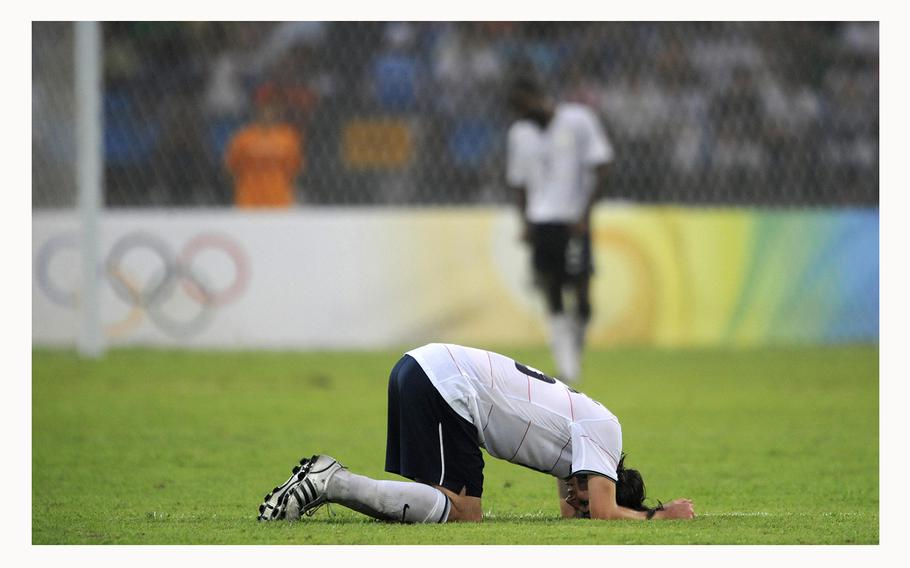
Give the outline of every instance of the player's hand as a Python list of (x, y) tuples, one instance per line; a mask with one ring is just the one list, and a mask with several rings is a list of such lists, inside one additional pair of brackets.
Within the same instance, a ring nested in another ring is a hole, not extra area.
[(662, 519), (690, 519), (695, 516), (693, 502), (689, 499), (682, 498), (674, 500), (667, 504), (662, 505), (665, 508), (657, 513)]
[(519, 237), (522, 242), (527, 243), (531, 243), (531, 231), (528, 223), (523, 223), (521, 228)]

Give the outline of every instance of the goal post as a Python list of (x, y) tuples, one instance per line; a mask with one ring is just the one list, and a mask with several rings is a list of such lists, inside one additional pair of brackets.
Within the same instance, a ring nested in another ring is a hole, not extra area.
[(77, 348), (81, 357), (96, 358), (104, 354), (104, 343), (100, 317), (98, 255), (100, 232), (100, 220), (103, 204), (102, 91), (102, 42), (99, 22), (81, 21), (75, 23), (74, 44), (75, 94), (76, 106), (76, 157), (77, 199), (80, 221), (81, 276), (80, 327)]

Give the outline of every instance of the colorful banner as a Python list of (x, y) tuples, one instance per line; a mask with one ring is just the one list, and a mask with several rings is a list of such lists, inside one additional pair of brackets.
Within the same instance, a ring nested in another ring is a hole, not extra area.
[[(279, 212), (203, 211), (108, 211), (102, 224), (101, 279), (102, 320), (109, 344), (261, 348), (374, 348), (408, 346), (433, 341), (450, 341), (476, 345), (541, 344), (546, 341), (544, 304), (532, 284), (529, 250), (519, 238), (518, 215), (510, 208), (300, 209)], [(597, 210), (592, 224), (596, 274), (592, 282), (593, 316), (589, 337), (594, 345), (693, 346), (749, 346), (782, 343), (874, 342), (878, 340), (878, 210), (777, 210), (656, 207), (604, 204)], [(73, 213), (37, 212), (33, 215), (33, 340), (36, 345), (70, 345), (76, 340), (79, 304), (78, 219)]]
[[(878, 212), (873, 210), (823, 210), (791, 211), (742, 209), (640, 208), (607, 212), (597, 218), (595, 233), (598, 264), (603, 278), (596, 286), (596, 301), (606, 312), (598, 321), (595, 334), (603, 343), (636, 343), (675, 346), (706, 345), (751, 345), (775, 343), (824, 343), (844, 341), (878, 341)], [(611, 274), (630, 280), (611, 283)]]

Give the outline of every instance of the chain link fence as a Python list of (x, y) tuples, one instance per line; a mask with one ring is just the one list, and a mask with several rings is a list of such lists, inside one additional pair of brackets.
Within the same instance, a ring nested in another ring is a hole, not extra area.
[[(557, 99), (588, 103), (600, 114), (617, 154), (610, 171), (609, 196), (651, 203), (829, 206), (878, 204), (878, 24), (874, 22), (684, 22), (680, 23), (590, 22), (104, 22), (104, 197), (108, 207), (176, 207), (252, 205), (244, 195), (259, 192), (277, 205), (346, 204), (463, 205), (511, 202), (503, 182), (505, 135), (511, 118), (503, 95), (509, 79), (515, 71), (533, 70)], [(72, 23), (33, 23), (33, 207), (68, 207), (75, 203)]]

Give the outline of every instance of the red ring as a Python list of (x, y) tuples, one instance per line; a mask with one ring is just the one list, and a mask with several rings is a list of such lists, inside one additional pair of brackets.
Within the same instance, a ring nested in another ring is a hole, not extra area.
[(249, 278), (249, 274), (247, 256), (243, 250), (236, 242), (225, 236), (211, 233), (197, 235), (183, 247), (178, 257), (178, 261), (189, 270), (193, 259), (200, 251), (206, 248), (219, 248), (227, 253), (234, 263), (235, 267), (235, 280), (224, 289), (216, 292), (206, 292), (191, 284), (191, 279), (183, 279), (183, 286), (187, 294), (200, 303), (208, 303), (215, 306), (220, 306), (233, 301), (245, 291)]

